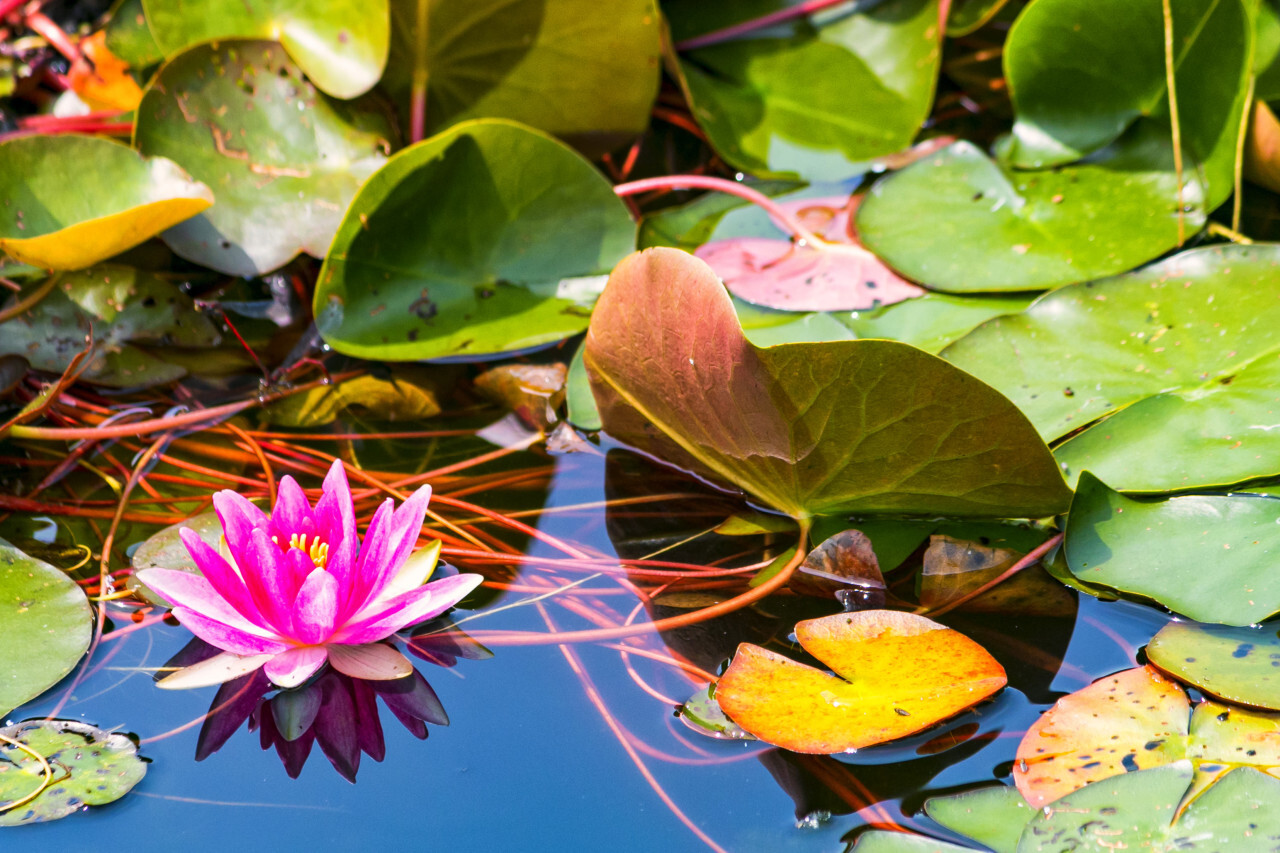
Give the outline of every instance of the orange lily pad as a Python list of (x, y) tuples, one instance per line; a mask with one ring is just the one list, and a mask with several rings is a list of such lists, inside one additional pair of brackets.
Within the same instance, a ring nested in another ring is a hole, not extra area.
[(796, 636), (804, 649), (833, 668), (835, 674), (824, 672), (751, 644), (740, 644), (735, 658), (717, 684), (715, 697), (726, 714), (746, 731), (767, 742), (799, 753), (829, 753), (846, 752), (914, 734), (958, 713), (992, 695), (1007, 683), (1005, 671), (985, 649), (960, 633), (921, 616), (894, 611), (874, 610), (839, 614), (797, 623)]

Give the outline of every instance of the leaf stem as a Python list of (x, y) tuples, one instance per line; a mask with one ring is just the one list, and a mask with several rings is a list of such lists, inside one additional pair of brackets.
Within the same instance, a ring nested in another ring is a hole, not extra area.
[(3, 323), (20, 315), (37, 304), (47, 296), (57, 284), (61, 277), (61, 272), (51, 275), (45, 282), (27, 297), (20, 300), (11, 307), (0, 312), (0, 323)]
[(414, 43), (415, 53), (410, 95), (409, 140), (411, 144), (422, 140), (425, 136), (427, 99), (428, 93), (429, 71), (427, 64), (429, 15), (428, 0), (416, 0), (416, 28), (418, 36)]
[(1171, 0), (1162, 0), (1162, 12), (1164, 31), (1164, 51), (1167, 89), (1168, 89), (1174, 163), (1177, 181), (1177, 242), (1180, 247), (1185, 241), (1184, 179), (1180, 125), (1176, 91), (1174, 44), (1174, 35), (1171, 5)]
[(738, 182), (716, 177), (695, 175), (671, 175), (644, 179), (616, 185), (613, 189), (618, 196), (623, 197), (656, 190), (705, 189), (722, 192), (736, 196), (759, 206), (784, 224), (796, 238), (812, 245), (819, 246), (825, 242), (802, 224), (799, 220), (771, 199), (758, 191)]

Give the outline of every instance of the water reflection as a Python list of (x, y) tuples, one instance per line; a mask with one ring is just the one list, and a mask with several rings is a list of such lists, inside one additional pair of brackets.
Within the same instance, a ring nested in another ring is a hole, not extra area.
[[(377, 681), (353, 678), (328, 667), (321, 674), (298, 688), (283, 691), (272, 685), (261, 669), (221, 685), (212, 701), (197, 739), (196, 760), (203, 760), (222, 748), (243, 725), (258, 734), (262, 750), (274, 749), (290, 778), (297, 778), (316, 746), (340, 775), (354, 784), (363, 755), (379, 763), (386, 757), (386, 746), (380, 713), (385, 708), (415, 739), (426, 740), (429, 725), (448, 726), (449, 718), (435, 691), (418, 669), (405, 678)], [(411, 654), (439, 666), (452, 667), (459, 658), (478, 659), (492, 655), (487, 649), (463, 638), (424, 632), (419, 636), (406, 639), (405, 647)], [(196, 638), (167, 663), (165, 668), (186, 666), (217, 654), (218, 650)]]

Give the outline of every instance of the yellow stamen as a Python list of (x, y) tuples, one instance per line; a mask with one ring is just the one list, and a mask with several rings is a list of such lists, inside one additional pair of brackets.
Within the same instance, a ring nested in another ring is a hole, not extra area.
[[(326, 568), (328, 553), (328, 544), (321, 542), (318, 536), (313, 539), (308, 549), (307, 542), (307, 534), (290, 534), (288, 548), (301, 550), (307, 553), (314, 566), (321, 569)], [(277, 536), (272, 536), (272, 541), (279, 545)]]

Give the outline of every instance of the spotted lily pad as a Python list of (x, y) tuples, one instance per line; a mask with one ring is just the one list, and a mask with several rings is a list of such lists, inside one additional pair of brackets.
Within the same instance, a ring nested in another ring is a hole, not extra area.
[(34, 558), (0, 538), (0, 637), (4, 638), (0, 657), (0, 719), (16, 707), (39, 695), (67, 675), (86, 651), (92, 634), (93, 614), (85, 594), (66, 574), (46, 562)]
[(1243, 627), (1181, 622), (1171, 622), (1159, 631), (1146, 648), (1147, 659), (1155, 666), (1172, 676), (1195, 686), (1204, 692), (1231, 702), (1280, 711), (1280, 641), (1275, 624)]
[(1181, 687), (1151, 667), (1139, 667), (1109, 676), (1058, 701), (1028, 729), (1017, 750), (1013, 777), (1020, 793), (1037, 809), (1087, 784), (1121, 774), (1191, 759), (1197, 771), (1192, 790), (1201, 791), (1215, 783), (1229, 767), (1248, 765), (1280, 777), (1280, 714), (1230, 707), (1214, 702), (1199, 702), (1193, 709)]
[[(0, 735), (23, 744), (46, 758), (54, 774), (53, 780), (30, 801), (0, 812), (0, 826), (16, 826), (60, 819), (90, 806), (102, 805), (120, 799), (143, 779), (147, 764), (138, 756), (135, 742), (122, 734), (108, 732), (81, 722), (62, 720), (34, 720), (0, 729)], [(0, 809), (40, 789), (43, 775), (41, 766), (34, 757), (10, 743), (0, 741)]]
[(47, 269), (81, 269), (115, 255), (208, 208), (214, 201), (209, 187), (194, 180), (175, 163), (163, 157), (145, 158), (130, 148), (104, 138), (68, 134), (47, 136), (20, 136), (0, 145), (0, 248), (19, 261)]
[(804, 621), (796, 624), (796, 636), (804, 649), (834, 668), (835, 673), (826, 673), (749, 643), (740, 645), (733, 661), (716, 686), (716, 700), (732, 720), (762, 740), (796, 752), (827, 753), (850, 751), (919, 732), (978, 703), (1003, 687), (1007, 681), (1004, 670), (981, 646), (961, 634), (925, 618), (895, 611), (871, 610)]

